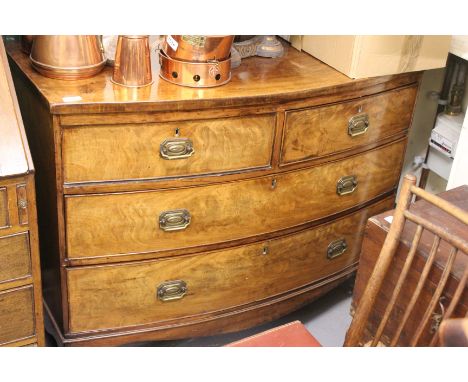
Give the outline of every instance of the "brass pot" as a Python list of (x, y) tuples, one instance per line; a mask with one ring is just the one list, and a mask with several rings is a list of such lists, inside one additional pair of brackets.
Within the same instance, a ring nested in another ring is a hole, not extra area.
[(149, 41), (149, 36), (131, 35), (129, 36), (119, 36), (117, 42), (112, 81), (117, 84), (129, 87), (139, 87), (149, 85), (153, 82), (152, 78), (150, 54)]
[(73, 80), (87, 78), (95, 75), (102, 70), (106, 62), (100, 37), (95, 35), (40, 35), (34, 37), (30, 57), (33, 67), (39, 72), (45, 76), (58, 79)]
[(231, 78), (231, 58), (221, 61), (199, 62), (186, 62), (173, 59), (165, 55), (161, 50), (159, 54), (160, 62), (160, 76), (164, 79), (172, 83), (179, 85), (199, 88), (220, 86), (228, 82)]
[(166, 35), (163, 43), (162, 50), (168, 57), (178, 61), (199, 62), (206, 62), (212, 60), (222, 61), (228, 59), (234, 38), (233, 35), (210, 36), (190, 35)]

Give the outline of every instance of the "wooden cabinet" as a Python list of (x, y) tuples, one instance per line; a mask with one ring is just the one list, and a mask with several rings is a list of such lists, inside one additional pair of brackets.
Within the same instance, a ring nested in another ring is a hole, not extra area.
[(110, 67), (88, 81), (61, 81), (45, 78), (32, 70), (27, 58), (13, 42), (9, 52), (33, 153), (38, 169), (38, 194), (41, 232), (46, 306), (58, 341), (65, 345), (113, 345), (145, 340), (171, 339), (241, 330), (281, 316), (315, 299), (351, 276), (356, 271), (363, 230), (366, 218), (393, 206), (420, 76), (419, 72), (353, 81), (304, 53), (286, 47), (286, 54), (280, 59), (248, 58), (233, 73), (232, 82), (218, 88), (196, 89), (179, 87), (156, 78), (155, 84), (138, 90), (112, 84)]
[(2, 40), (0, 36), (0, 346), (15, 346), (44, 345), (44, 333), (38, 239), (38, 231), (36, 218), (34, 169), (24, 131), (6, 55)]

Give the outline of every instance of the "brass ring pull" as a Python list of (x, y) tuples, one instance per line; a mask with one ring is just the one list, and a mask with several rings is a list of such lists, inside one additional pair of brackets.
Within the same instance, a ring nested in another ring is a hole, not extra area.
[(191, 216), (188, 210), (184, 209), (179, 210), (165, 211), (160, 214), (159, 219), (159, 227), (164, 231), (173, 231), (182, 230), (186, 228), (190, 224), (191, 220)]
[(327, 259), (329, 259), (330, 260), (342, 255), (347, 249), (347, 244), (345, 239), (340, 239), (332, 242), (328, 245), (327, 252)]
[(367, 114), (363, 113), (364, 114), (359, 114), (352, 117), (350, 119), (348, 123), (348, 134), (352, 137), (354, 137), (363, 134), (368, 130), (369, 124), (369, 118)]
[(347, 176), (341, 177), (338, 181), (336, 186), (336, 190), (337, 194), (341, 196), (344, 195), (353, 193), (357, 187), (358, 183), (356, 176), (352, 175), (351, 176)]
[(157, 291), (157, 295), (158, 299), (164, 302), (178, 300), (184, 297), (188, 290), (186, 282), (182, 280), (174, 280), (170, 281), (164, 282), (158, 286)]
[(187, 158), (191, 156), (195, 153), (193, 146), (193, 142), (188, 138), (171, 138), (163, 141), (160, 145), (160, 156), (164, 159), (168, 160), (181, 159)]

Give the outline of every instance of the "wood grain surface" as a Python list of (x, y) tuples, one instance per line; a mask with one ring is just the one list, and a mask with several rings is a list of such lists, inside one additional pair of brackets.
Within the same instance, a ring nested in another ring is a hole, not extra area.
[[(399, 177), (400, 166), (394, 166), (402, 160), (406, 142), (401, 141), (376, 150), (320, 167), (286, 173), (276, 176), (202, 187), (163, 191), (92, 195), (66, 198), (67, 254), (69, 258), (82, 257), (94, 257), (143, 252), (155, 252), (217, 243), (276, 231), (305, 223), (349, 208), (393, 189)], [(161, 212), (186, 208), (191, 213), (192, 223), (182, 231), (166, 232), (159, 228), (158, 220)], [(337, 194), (336, 185), (340, 177), (354, 174), (358, 180), (358, 188), (351, 194), (342, 196)]]
[[(417, 91), (417, 86), (409, 87), (388, 92), (375, 96), (329, 106), (292, 111), (287, 111), (286, 116), (281, 163), (287, 163), (305, 160), (310, 160), (366, 145), (396, 134), (409, 128), (412, 116), (412, 110)], [(348, 134), (348, 122), (352, 116), (365, 114), (368, 116), (369, 124), (368, 130), (363, 134), (353, 137)]]
[(338, 92), (346, 92), (345, 99), (367, 91), (374, 93), (388, 89), (388, 85), (396, 87), (406, 83), (417, 82), (420, 76), (417, 72), (355, 80), (349, 78), (316, 59), (285, 44), (285, 53), (281, 59), (271, 59), (259, 57), (246, 58), (239, 67), (232, 70), (232, 80), (227, 84), (216, 88), (197, 89), (173, 85), (159, 78), (159, 67), (157, 60), (153, 60), (153, 73), (154, 83), (150, 86), (139, 89), (131, 89), (114, 84), (110, 81), (112, 74), (112, 67), (107, 67), (98, 75), (89, 79), (73, 81), (54, 80), (41, 75), (31, 67), (28, 56), (21, 51), (19, 43), (11, 42), (7, 44), (8, 52), (16, 64), (35, 85), (50, 107), (52, 114), (138, 112), (151, 111), (188, 110), (269, 104), (293, 101), (314, 97), (320, 102), (322, 97), (332, 95), (336, 97)]
[[(217, 311), (263, 299), (301, 287), (347, 268), (358, 260), (362, 236), (355, 233), (364, 226), (368, 216), (392, 207), (393, 198), (388, 198), (368, 208), (333, 222), (289, 236), (232, 249), (170, 259), (122, 264), (109, 266), (77, 267), (68, 268), (70, 315), (70, 331), (76, 332), (129, 326), (154, 322)], [(161, 302), (156, 295), (157, 286), (168, 280), (182, 280), (187, 283), (188, 292), (181, 300)], [(327, 259), (327, 249), (330, 243), (339, 239), (345, 239), (348, 247), (344, 254), (333, 259)]]
[[(208, 120), (185, 121), (151, 124), (133, 124), (86, 126), (64, 129), (62, 149), (65, 183), (75, 182), (138, 179), (183, 176), (243, 170), (270, 166), (275, 132), (275, 114), (234, 118), (220, 118)], [(168, 160), (161, 157), (160, 146), (165, 140), (176, 138), (190, 139), (193, 144), (194, 154), (187, 158)]]
[(24, 232), (18, 234), (0, 237), (0, 283), (24, 277), (31, 276), (31, 265), (29, 243), (29, 237), (28, 232)]
[(34, 303), (33, 290), (33, 286), (26, 286), (26, 287), (0, 292), (0, 345), (4, 343), (31, 336), (35, 334)]

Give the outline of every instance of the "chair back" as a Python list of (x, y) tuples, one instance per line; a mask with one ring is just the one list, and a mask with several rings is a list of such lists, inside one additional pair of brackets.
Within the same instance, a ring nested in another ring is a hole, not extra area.
[[(372, 339), (368, 344), (372, 346), (380, 345), (383, 333), (391, 319), (395, 317), (394, 310), (398, 309), (398, 322), (392, 322), (392, 333), (385, 332), (390, 346), (396, 346), (405, 328), (409, 326), (413, 328), (411, 333), (404, 332), (410, 346), (417, 346), (422, 336), (430, 325), (430, 320), (433, 316), (449, 279), (454, 264), (457, 258), (457, 271), (461, 267), (460, 276), (448, 306), (440, 316), (440, 321), (446, 320), (453, 316), (455, 310), (462, 296), (466, 292), (468, 272), (468, 242), (465, 235), (460, 236), (446, 229), (440, 221), (433, 221), (408, 210), (414, 195), (435, 206), (456, 219), (463, 227), (461, 232), (468, 232), (468, 213), (447, 201), (420, 188), (416, 187), (416, 178), (412, 175), (406, 175), (403, 181), (399, 197), (390, 228), (369, 280), (358, 304), (351, 324), (347, 333), (344, 346), (355, 346), (362, 345), (364, 332), (373, 307), (378, 299), (385, 278), (392, 264), (406, 222), (411, 221), (417, 226), (407, 255), (395, 283), (391, 285), (387, 305), (375, 332)], [(408, 325), (408, 321), (414, 311), (435, 261), (442, 240), (450, 246), (447, 257), (442, 265), (441, 274), (433, 291), (432, 296), (416, 325)], [(408, 276), (422, 236), (425, 231), (432, 233), (433, 239), (432, 246), (414, 286), (409, 287)], [(439, 339), (437, 326), (430, 341), (431, 346), (437, 346)], [(405, 302), (402, 306), (396, 303), (403, 290), (407, 293), (411, 289), (409, 296), (405, 295)]]

